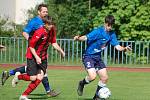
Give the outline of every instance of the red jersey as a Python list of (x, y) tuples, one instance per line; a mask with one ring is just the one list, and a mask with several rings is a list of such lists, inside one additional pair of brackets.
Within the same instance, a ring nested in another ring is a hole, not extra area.
[(33, 56), (29, 47), (30, 47), (34, 48), (37, 54), (42, 60), (47, 59), (47, 50), (50, 44), (55, 43), (56, 43), (56, 32), (54, 28), (51, 29), (49, 33), (42, 27), (38, 29), (34, 32), (34, 33), (32, 37), (29, 39), (29, 44), (27, 45), (29, 45), (27, 49), (26, 58), (31, 59), (33, 58)]

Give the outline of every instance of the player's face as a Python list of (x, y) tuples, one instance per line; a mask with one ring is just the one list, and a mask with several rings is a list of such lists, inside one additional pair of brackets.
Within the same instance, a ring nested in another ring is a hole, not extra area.
[(112, 29), (112, 25), (110, 25), (107, 23), (105, 23), (105, 28), (107, 32), (110, 32)]
[(48, 15), (48, 9), (46, 7), (42, 7), (41, 10), (38, 11), (39, 16), (42, 18)]

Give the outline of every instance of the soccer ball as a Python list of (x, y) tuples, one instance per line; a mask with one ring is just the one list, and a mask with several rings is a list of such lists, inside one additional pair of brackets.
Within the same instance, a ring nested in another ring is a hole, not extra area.
[(104, 99), (108, 99), (111, 95), (111, 91), (106, 87), (102, 87), (98, 92), (98, 94), (99, 98)]

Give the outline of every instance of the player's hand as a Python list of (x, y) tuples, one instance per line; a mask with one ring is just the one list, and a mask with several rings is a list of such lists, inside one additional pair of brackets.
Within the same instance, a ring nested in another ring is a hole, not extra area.
[(2, 45), (0, 45), (0, 49), (1, 51), (5, 51), (6, 49), (6, 47)]
[(63, 51), (62, 56), (63, 57), (65, 57), (65, 53)]
[(79, 36), (75, 36), (74, 39), (74, 40), (78, 40), (79, 38)]
[(41, 58), (40, 57), (36, 57), (36, 60), (37, 64), (41, 64), (42, 62), (41, 63)]
[(129, 45), (125, 47), (125, 50), (128, 51), (132, 51), (131, 45)]

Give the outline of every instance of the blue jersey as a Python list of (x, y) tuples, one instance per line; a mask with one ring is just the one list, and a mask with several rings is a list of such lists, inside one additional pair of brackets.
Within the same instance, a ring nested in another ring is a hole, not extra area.
[(35, 16), (37, 17), (32, 18), (28, 23), (23, 30), (23, 32), (25, 32), (29, 34), (29, 36), (33, 36), (32, 35), (34, 32), (36, 30), (43, 26), (44, 24), (42, 20), (39, 16)]
[(99, 54), (100, 54), (101, 51), (105, 48), (106, 48), (106, 47), (109, 43), (114, 46), (118, 45), (119, 43), (117, 40), (116, 35), (114, 31), (108, 32), (105, 31), (105, 27), (100, 27), (98, 28), (93, 30), (93, 31), (86, 35), (87, 37), (87, 47), (84, 53), (84, 55)]

